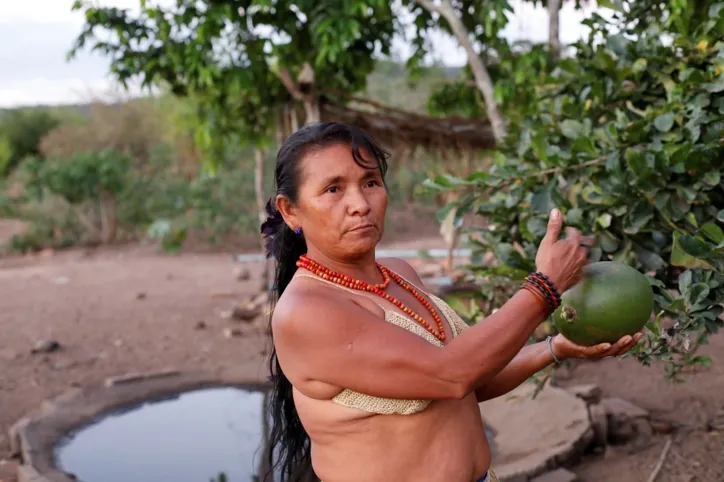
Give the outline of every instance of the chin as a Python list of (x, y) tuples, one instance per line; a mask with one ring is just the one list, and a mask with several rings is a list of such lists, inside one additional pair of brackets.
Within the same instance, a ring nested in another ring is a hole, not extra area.
[(361, 256), (371, 251), (375, 250), (381, 238), (381, 233), (375, 231), (375, 232), (361, 236), (357, 239), (349, 243), (350, 248), (349, 250), (351, 255), (356, 256)]

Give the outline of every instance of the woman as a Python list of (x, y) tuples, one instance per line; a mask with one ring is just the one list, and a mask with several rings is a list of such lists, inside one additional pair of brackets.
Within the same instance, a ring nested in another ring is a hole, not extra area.
[(537, 275), (531, 276), (522, 289), (483, 322), (468, 328), (448, 305), (425, 291), (415, 270), (402, 259), (375, 259), (375, 249), (382, 236), (388, 197), (385, 180), (387, 154), (367, 135), (353, 126), (325, 123), (308, 126), (289, 136), (278, 153), (276, 171), (277, 197), (268, 206), (269, 218), (262, 227), (269, 253), (277, 262), (274, 294), (278, 297), (271, 319), (273, 346), (271, 368), (274, 385), (270, 402), (273, 419), (272, 441), (284, 479), (303, 480), (310, 467), (323, 482), (423, 481), (438, 482), (496, 481), (478, 403), (505, 394), (548, 365), (570, 357), (594, 359), (622, 354), (630, 349), (642, 335), (627, 336), (612, 346), (578, 347), (559, 335), (547, 342), (524, 346), (536, 327), (547, 318), (560, 301), (559, 294), (578, 281), (586, 261), (589, 239), (569, 228), (566, 240), (558, 240), (563, 223), (559, 211), (553, 211), (536, 259)]

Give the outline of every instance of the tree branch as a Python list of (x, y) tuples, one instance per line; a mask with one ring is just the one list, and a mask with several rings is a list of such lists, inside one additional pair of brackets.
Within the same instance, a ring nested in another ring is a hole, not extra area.
[(289, 69), (279, 69), (278, 75), (280, 79), (292, 97), (299, 101), (303, 100), (303, 96), (296, 82), (292, 78), (288, 70)]
[(469, 33), (463, 24), (449, 0), (442, 0), (441, 4), (436, 4), (431, 0), (414, 0), (428, 11), (437, 13), (446, 20), (458, 41), (466, 52), (470, 66), (474, 76), (476, 86), (481, 92), (485, 101), (487, 112), (496, 142), (499, 144), (503, 142), (507, 136), (507, 126), (505, 120), (500, 112), (494, 96), (494, 86), (485, 65), (475, 51), (469, 37)]

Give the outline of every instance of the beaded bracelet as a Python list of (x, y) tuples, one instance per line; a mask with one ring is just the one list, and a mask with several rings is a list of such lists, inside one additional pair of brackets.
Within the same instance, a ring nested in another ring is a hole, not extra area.
[(530, 274), (526, 279), (525, 288), (538, 293), (549, 303), (552, 310), (555, 311), (560, 306), (561, 300), (560, 294), (553, 283), (543, 274), (539, 272)]

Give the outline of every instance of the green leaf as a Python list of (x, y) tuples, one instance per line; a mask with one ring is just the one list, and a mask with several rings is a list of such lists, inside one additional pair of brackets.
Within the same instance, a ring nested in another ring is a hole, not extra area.
[(674, 124), (675, 118), (674, 114), (671, 112), (667, 112), (667, 113), (657, 116), (654, 122), (654, 126), (661, 132), (668, 132), (672, 128)]
[(691, 285), (691, 287), (687, 293), (687, 301), (690, 306), (696, 305), (700, 303), (706, 299), (709, 295), (710, 289), (708, 285), (704, 283), (696, 283)]
[(547, 221), (542, 219), (539, 217), (532, 217), (527, 220), (526, 227), (531, 234), (537, 238), (540, 238), (544, 236), (547, 230)]
[(724, 91), (724, 75), (720, 74), (719, 78), (714, 82), (701, 84), (701, 87), (710, 92), (714, 93), (718, 93)]
[(680, 241), (681, 234), (676, 231), (673, 235), (673, 242), (671, 252), (670, 261), (671, 265), (691, 269), (698, 268), (707, 269), (711, 269), (711, 265), (705, 261), (692, 256), (684, 251)]
[(711, 222), (708, 222), (701, 226), (700, 232), (702, 235), (716, 244), (724, 243), (724, 231), (715, 224)]
[(713, 19), (717, 19), (722, 11), (724, 10), (724, 2), (719, 2), (721, 3), (716, 3), (710, 6), (708, 13), (709, 18)]
[(678, 285), (679, 291), (684, 296), (688, 291), (692, 282), (692, 273), (689, 269), (680, 274), (679, 279)]
[(717, 220), (724, 223), (724, 209), (723, 209), (719, 211), (717, 215)]
[(696, 237), (684, 234), (679, 237), (679, 242), (683, 250), (689, 255), (700, 259), (704, 259), (711, 253), (711, 249), (703, 241)]
[(721, 175), (719, 171), (710, 171), (702, 177), (702, 181), (709, 186), (714, 187), (720, 183)]
[(624, 232), (631, 235), (639, 232), (641, 228), (645, 226), (654, 216), (653, 208), (649, 205), (645, 203), (638, 203), (626, 217), (626, 221), (624, 229)]
[(575, 120), (569, 119), (565, 119), (560, 125), (561, 131), (564, 136), (570, 139), (574, 140), (582, 136), (584, 132), (584, 128), (583, 124)]
[(644, 58), (640, 58), (635, 61), (633, 65), (633, 72), (638, 73), (640, 73), (646, 71), (648, 64), (647, 60)]

